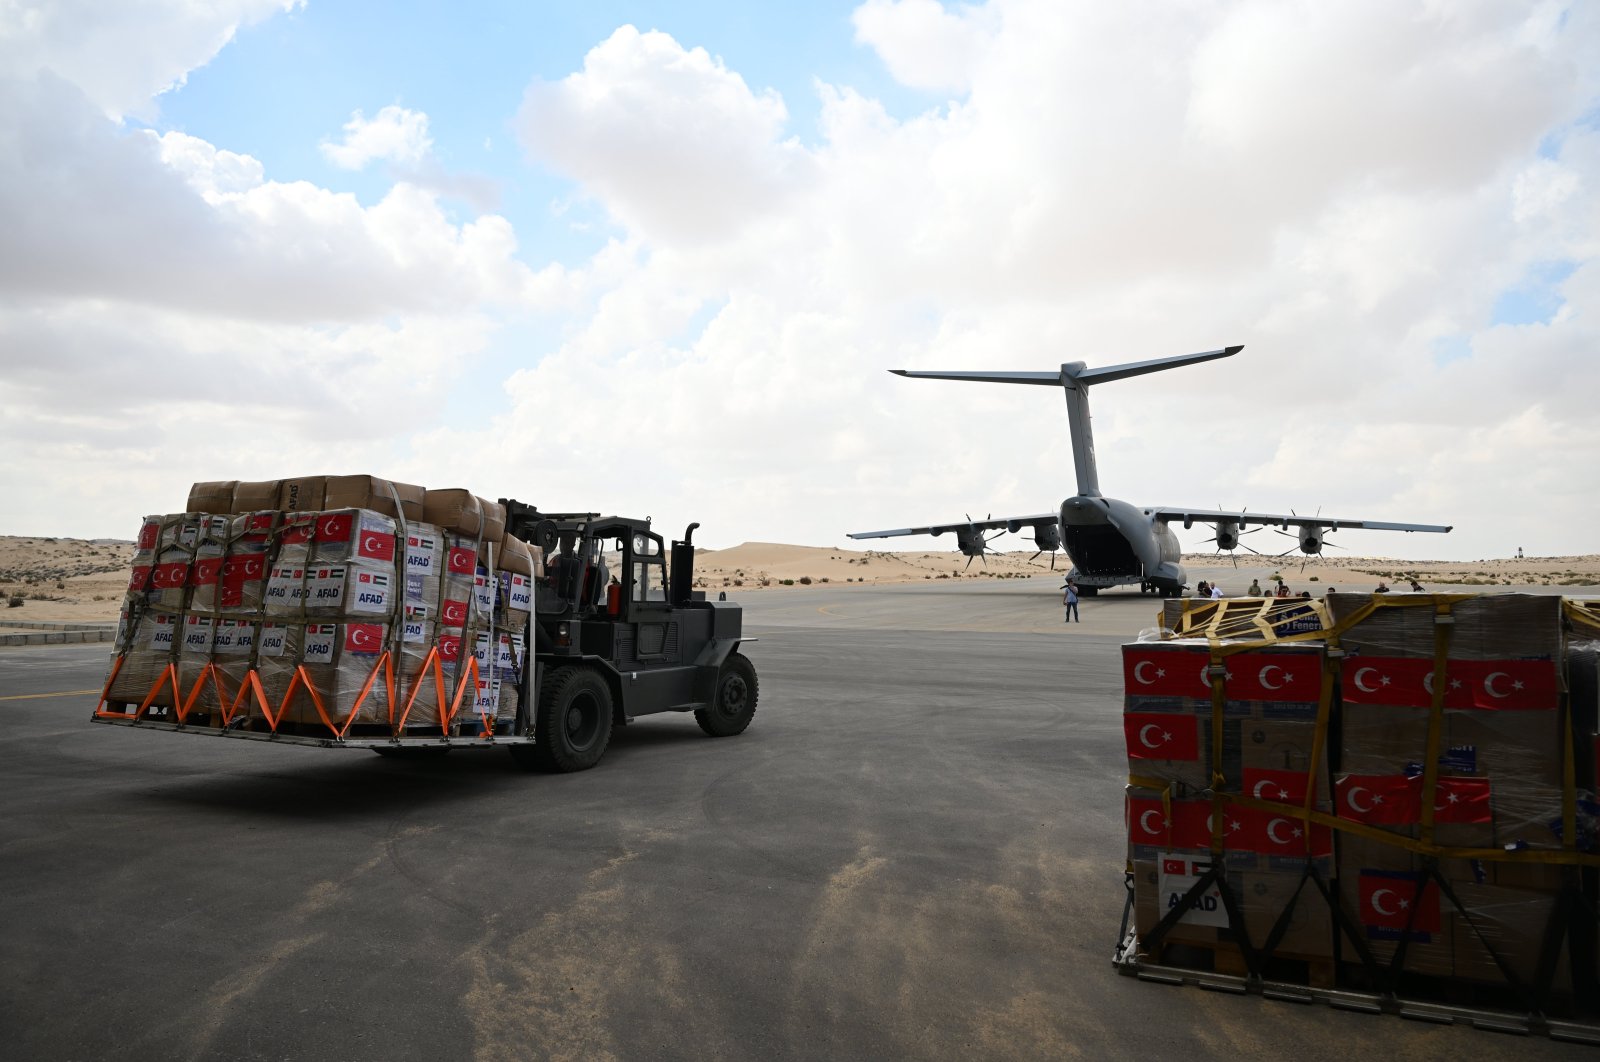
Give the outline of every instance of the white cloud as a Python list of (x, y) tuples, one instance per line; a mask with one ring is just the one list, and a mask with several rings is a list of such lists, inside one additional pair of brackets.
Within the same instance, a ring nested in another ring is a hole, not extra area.
[(514, 304), (532, 296), (533, 273), (516, 258), (516, 239), (505, 219), (490, 215), (459, 225), (446, 214), (432, 193), (410, 184), (397, 183), (379, 203), (365, 208), (354, 197), (300, 182), (268, 181), (259, 162), (183, 134), (123, 129), (103, 117), (75, 88), (50, 74), (33, 81), (0, 83), (0, 137), (11, 149), (0, 154), (0, 218), (7, 220), (9, 253), (0, 260), (0, 285), (40, 296), (133, 300), (203, 313), (285, 320), (351, 320), (410, 309), (437, 311), (483, 301)]
[(964, 92), (970, 87), (975, 65), (986, 44), (991, 27), (988, 8), (965, 5), (952, 9), (935, 0), (867, 0), (851, 14), (857, 41), (871, 45), (897, 80), (911, 87), (932, 91)]
[(244, 26), (303, 5), (304, 0), (134, 0), (106, 3), (101, 0), (7, 0), (0, 8), (0, 71), (23, 80), (46, 70), (80, 87), (95, 105), (113, 117), (148, 112), (153, 98), (184, 83), (189, 72), (208, 63)]
[(419, 164), (431, 153), (433, 143), (428, 130), (429, 120), (427, 114), (395, 105), (384, 106), (370, 121), (358, 109), (343, 127), (344, 137), (339, 143), (325, 141), (320, 145), (323, 155), (333, 164), (343, 169), (358, 170), (375, 160), (381, 159), (412, 166)]
[[(147, 8), (152, 24), (124, 34), (129, 42), (170, 31), (165, 51), (115, 71), (84, 60), (99, 31), (62, 43), (58, 27), (71, 8), (26, 11), (3, 45), (14, 55), (26, 45), (34, 50), (19, 75), (0, 77), (0, 221), (8, 248), (0, 260), (0, 440), (10, 457), (1, 476), (11, 503), (0, 517), (0, 531), (98, 535), (126, 533), (142, 511), (179, 505), (189, 480), (283, 476), (283, 468), (363, 468), (404, 474), (412, 434), (458, 412), (452, 405), (470, 397), (460, 383), (506, 322), (538, 306), (570, 303), (586, 274), (551, 266), (537, 274), (521, 261), (511, 224), (495, 214), (458, 220), (422, 185), (400, 179), (374, 204), (304, 182), (274, 181), (259, 160), (181, 132), (129, 127), (108, 115), (134, 111), (222, 47), (241, 13), (221, 3), (201, 14)], [(346, 146), (415, 163), (426, 135), (388, 143), (368, 132)], [(224, 24), (212, 48), (184, 48), (196, 26)], [(405, 113), (397, 125), (425, 135), (425, 118)]]
[(554, 83), (536, 81), (529, 87), (515, 124), (525, 148), (581, 182), (627, 227), (673, 241), (721, 240), (780, 208), (798, 179), (806, 158), (795, 143), (779, 140), (788, 112), (776, 92), (753, 93), (742, 78), (698, 47), (686, 50), (665, 33), (623, 26), (586, 55), (582, 70)]

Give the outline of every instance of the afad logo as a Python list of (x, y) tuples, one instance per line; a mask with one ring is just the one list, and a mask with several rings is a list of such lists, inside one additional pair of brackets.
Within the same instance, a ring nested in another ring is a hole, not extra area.
[(352, 623), (345, 626), (344, 650), (348, 652), (368, 654), (374, 654), (382, 651), (384, 639), (384, 628), (382, 624)]

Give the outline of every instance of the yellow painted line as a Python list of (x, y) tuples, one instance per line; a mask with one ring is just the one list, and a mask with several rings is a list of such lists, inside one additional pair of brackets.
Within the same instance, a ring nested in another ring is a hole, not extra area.
[(11, 701), (39, 699), (69, 696), (76, 696), (90, 694), (99, 694), (99, 688), (68, 691), (61, 691), (33, 694), (0, 696), (0, 702)]
[(831, 616), (836, 616), (837, 614), (831, 611), (829, 606), (818, 606), (817, 611), (818, 613)]

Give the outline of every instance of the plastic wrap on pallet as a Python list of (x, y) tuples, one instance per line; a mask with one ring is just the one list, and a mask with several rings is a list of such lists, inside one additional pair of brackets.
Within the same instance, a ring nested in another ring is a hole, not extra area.
[(395, 615), (401, 597), (393, 564), (344, 562), (336, 564), (309, 564), (305, 566), (279, 563), (271, 569), (266, 586), (266, 615), (278, 618), (314, 617), (320, 619), (356, 618), (383, 621)]
[[(1442, 688), (1443, 711), (1434, 817), (1444, 825), (1488, 823), (1494, 827), (1487, 843), (1508, 847), (1561, 848), (1563, 811), (1560, 599), (1533, 595), (1494, 595), (1451, 602), (1447, 663), (1443, 675), (1435, 675), (1436, 611), (1433, 607), (1382, 607), (1359, 619), (1369, 595), (1337, 595), (1332, 613), (1350, 625), (1339, 636), (1347, 654), (1341, 668), (1342, 725), (1340, 775), (1384, 780), (1393, 797), (1382, 809), (1398, 825), (1419, 822), (1434, 690)], [(1370, 788), (1341, 779), (1338, 783), (1357, 800), (1341, 799), (1340, 814), (1355, 817), (1374, 814), (1359, 807)]]
[[(1321, 960), (1333, 958), (1333, 916), (1320, 895), (1299, 869), (1284, 868), (1270, 871), (1229, 871), (1226, 878), (1243, 914), (1245, 930), (1252, 948), (1260, 951), (1287, 912), (1287, 922), (1273, 953), (1274, 957)], [(1178, 904), (1210, 863), (1209, 855), (1167, 852), (1154, 859), (1134, 861), (1135, 925), (1140, 938), (1147, 937), (1170, 909)], [(1186, 913), (1165, 937), (1166, 942), (1206, 947), (1241, 940), (1215, 886), (1194, 909)]]
[[(175, 658), (174, 650), (178, 643), (178, 629), (182, 624), (182, 614), (175, 612), (165, 612), (145, 609), (142, 602), (134, 602), (125, 614), (126, 637), (117, 641), (119, 651), (123, 653), (122, 668), (118, 669), (107, 696), (110, 700), (135, 705), (140, 704)], [(159, 707), (169, 707), (175, 703), (171, 688), (163, 685), (152, 704)]]
[[(1268, 800), (1293, 776), (1305, 777), (1310, 768), (1323, 670), (1322, 646), (1317, 642), (1266, 647), (1229, 656), (1224, 662), (1226, 699), (1221, 737), (1223, 777), (1236, 788)], [(1181, 796), (1211, 789), (1212, 714), (1209, 646), (1203, 641), (1175, 640), (1123, 646), (1123, 668), (1125, 684), (1124, 725), (1130, 775), (1161, 780)], [(1317, 771), (1317, 804), (1326, 807), (1329, 796), (1326, 763)]]
[[(211, 661), (219, 677), (222, 696), (228, 699), (226, 707), (214, 701), (216, 684), (207, 683), (198, 706), (209, 711), (233, 706), (237, 694), (246, 681), (254, 656), (258, 626), (254, 619), (239, 619), (221, 618), (216, 621), (213, 634)], [(259, 714), (259, 708), (252, 698), (247, 697), (237, 701), (237, 717), (247, 718)]]
[[(1332, 958), (1331, 913), (1311, 882), (1301, 886), (1309, 865), (1326, 881), (1334, 876), (1333, 839), (1327, 827), (1306, 827), (1299, 821), (1259, 809), (1225, 804), (1219, 821), (1211, 799), (1164, 799), (1160, 790), (1129, 786), (1126, 797), (1126, 817), (1139, 937), (1144, 938), (1218, 856), (1211, 851), (1213, 824), (1221, 826), (1222, 865), (1241, 911), (1252, 947), (1259, 949), (1298, 891), (1289, 931), (1275, 953), (1314, 959)], [(1221, 899), (1213, 893), (1182, 917), (1165, 941), (1205, 945), (1237, 938)]]
[[(271, 537), (276, 528), (278, 516), (276, 512), (264, 511), (237, 515), (234, 519), (233, 532), (222, 566), (216, 592), (218, 609), (258, 616), (264, 607), (264, 596), (271, 546)], [(205, 607), (197, 599), (194, 607)]]
[[(349, 622), (327, 623), (263, 623), (259, 637), (258, 670), (270, 704), (283, 706), (298, 667), (303, 666), (331, 721), (341, 726), (354, 708), (388, 644), (389, 628), (385, 622)], [(389, 703), (384, 677), (380, 672), (360, 704), (354, 723), (388, 723)], [(302, 688), (283, 709), (284, 722), (324, 726), (313, 698)]]
[[(1350, 823), (1322, 840), (1308, 827), (1313, 854), (1336, 849), (1335, 899), (1357, 942), (1331, 934), (1347, 986), (1427, 992), (1430, 978), (1456, 992), (1490, 992), (1513, 1005), (1571, 1013), (1600, 990), (1594, 870), (1566, 864), (1596, 850), (1594, 784), (1600, 773), (1600, 651), (1581, 642), (1563, 645), (1561, 601), (1529, 595), (1402, 597), (1339, 594), (1329, 600), (1335, 624), (1327, 636), (1340, 647), (1328, 737), (1334, 815)], [(1209, 771), (1212, 735), (1203, 725), (1149, 727), (1191, 716), (1203, 723), (1209, 717), (1206, 676), (1183, 657), (1185, 641), (1124, 647), (1130, 776), (1158, 787), (1128, 789), (1128, 824), (1137, 926), (1142, 939), (1212, 861), (1220, 858), (1230, 881), (1254, 860), (1273, 861), (1271, 842), (1286, 839), (1287, 812), (1307, 795), (1287, 774), (1252, 776), (1246, 735), (1221, 732), (1220, 811), (1209, 795), (1186, 800), (1185, 773), (1150, 759), (1169, 736)], [(1198, 944), (1229, 941), (1226, 914), (1207, 897), (1165, 939)], [(1233, 643), (1220, 643), (1229, 679), (1225, 725), (1238, 715), (1236, 686), (1253, 670)], [(1286, 814), (1263, 820), (1271, 811), (1237, 802), (1271, 795), (1282, 778)], [(1435, 693), (1441, 702), (1433, 765), (1428, 762)], [(1218, 814), (1223, 815), (1220, 853), (1209, 851)], [(1575, 809), (1564, 804), (1568, 776), (1576, 783)], [(1538, 981), (1548, 973), (1551, 995), (1538, 999)], [(1312, 802), (1321, 811), (1329, 794), (1319, 789)], [(1439, 647), (1447, 649), (1444, 667), (1435, 675)], [(1363, 948), (1378, 969), (1359, 960)], [(1261, 745), (1278, 744), (1263, 731)]]
[(502, 631), (494, 634), (482, 633), (475, 638), (473, 654), (478, 666), (479, 684), (472, 710), (479, 715), (491, 715), (499, 721), (514, 720), (520, 701), (518, 686), (525, 663), (522, 636)]
[[(1389, 602), (1343, 630), (1340, 643), (1353, 655), (1432, 659), (1434, 651), (1435, 609), (1429, 606), (1434, 600), (1451, 600), (1450, 659), (1476, 661), (1557, 659), (1561, 650), (1561, 599), (1549, 595), (1503, 594), (1468, 596), (1407, 594), (1403, 608)], [(1386, 595), (1348, 593), (1332, 595), (1325, 600), (1335, 625), (1347, 625), (1363, 608)]]

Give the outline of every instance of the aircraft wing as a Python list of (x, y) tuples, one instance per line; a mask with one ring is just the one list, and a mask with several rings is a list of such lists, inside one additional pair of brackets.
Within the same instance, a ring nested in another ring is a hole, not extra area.
[(1055, 524), (1059, 519), (1058, 514), (1053, 512), (1044, 514), (959, 521), (942, 524), (867, 532), (850, 533), (847, 537), (858, 540), (862, 539), (896, 537), (915, 535), (939, 535), (946, 532), (968, 530), (980, 531), (999, 529), (1015, 532), (1026, 526), (1036, 526), (1042, 523)]
[(1391, 531), (1449, 533), (1454, 525), (1433, 525), (1353, 519), (1316, 515), (1307, 516), (1197, 509), (1158, 507), (1151, 511), (1154, 518), (1166, 522), (1174, 521), (1212, 523), (1221, 520), (1233, 521), (1242, 526), (1312, 527), (1334, 529), (1349, 528)]

